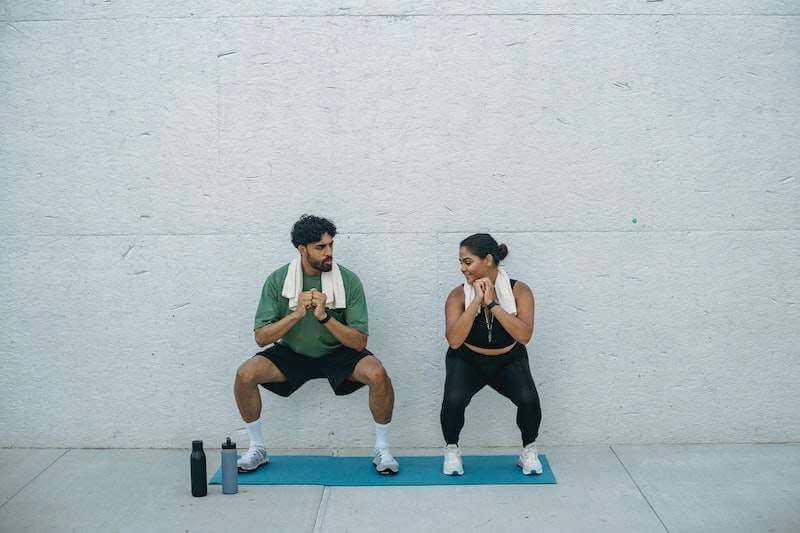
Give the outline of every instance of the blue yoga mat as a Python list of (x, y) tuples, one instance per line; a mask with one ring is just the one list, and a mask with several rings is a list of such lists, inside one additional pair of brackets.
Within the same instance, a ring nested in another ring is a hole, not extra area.
[[(311, 456), (278, 455), (270, 457), (270, 463), (250, 473), (238, 473), (239, 485), (315, 485), (338, 486), (393, 486), (515, 484), (555, 484), (556, 480), (545, 455), (539, 454), (543, 469), (543, 474), (526, 476), (516, 464), (517, 456), (463, 456), (464, 476), (447, 476), (442, 473), (442, 456), (421, 456), (397, 457), (401, 469), (396, 475), (380, 475), (375, 471), (371, 457)], [(219, 468), (209, 483), (221, 484), (221, 474)]]

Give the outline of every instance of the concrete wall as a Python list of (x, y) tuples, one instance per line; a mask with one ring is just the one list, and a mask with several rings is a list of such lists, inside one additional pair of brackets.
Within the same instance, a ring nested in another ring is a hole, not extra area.
[[(443, 381), (443, 301), (458, 282), (457, 242), (470, 233), (489, 230), (509, 246), (508, 271), (535, 288), (536, 336), (528, 347), (543, 406), (542, 443), (800, 441), (798, 344), (800, 336), (800, 5), (791, 1), (644, 1), (281, 2), (40, 0), (0, 2), (0, 391), (0, 446), (181, 447), (198, 437), (215, 444), (241, 424), (232, 396), (234, 368), (254, 351), (252, 320), (263, 278), (292, 255), (288, 227), (304, 211), (331, 217), (340, 227), (335, 258), (359, 273), (367, 290), (371, 321), (370, 348), (383, 359), (397, 387), (394, 445), (439, 445), (438, 413)], [(365, 391), (335, 399), (324, 381), (310, 383), (288, 401), (264, 393), (267, 444), (284, 447), (370, 446), (373, 438)], [(462, 444), (505, 445), (519, 442), (512, 405), (487, 389), (469, 407)]]

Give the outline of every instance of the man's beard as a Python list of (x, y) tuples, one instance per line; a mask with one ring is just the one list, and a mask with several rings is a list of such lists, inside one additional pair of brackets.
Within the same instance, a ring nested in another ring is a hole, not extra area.
[(311, 258), (309, 256), (309, 262), (313, 268), (322, 272), (326, 272), (331, 271), (332, 267), (332, 258), (330, 262), (326, 263), (323, 261), (316, 262)]

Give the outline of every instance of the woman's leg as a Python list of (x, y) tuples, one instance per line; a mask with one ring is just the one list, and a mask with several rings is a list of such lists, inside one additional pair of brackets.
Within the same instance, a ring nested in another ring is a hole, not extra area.
[(446, 444), (458, 444), (459, 435), (464, 425), (464, 412), (473, 397), (486, 383), (483, 377), (468, 363), (459, 356), (449, 354), (446, 358), (446, 378), (440, 420), (443, 434)]
[(511, 400), (517, 407), (517, 424), (521, 431), (523, 444), (524, 447), (535, 441), (538, 436), (539, 427), (541, 422), (541, 411), (539, 397), (530, 370), (528, 357), (520, 357), (513, 360), (495, 375), (490, 385), (497, 391)]

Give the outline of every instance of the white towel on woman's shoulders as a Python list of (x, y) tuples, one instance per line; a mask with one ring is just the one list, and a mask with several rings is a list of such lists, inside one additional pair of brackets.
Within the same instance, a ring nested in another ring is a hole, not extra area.
[[(326, 308), (330, 309), (333, 308), (339, 309), (346, 308), (346, 294), (340, 269), (334, 260), (330, 271), (321, 273), (321, 280), (322, 290), (326, 295)], [(298, 297), (303, 288), (303, 271), (300, 257), (298, 256), (290, 263), (282, 290), (282, 296), (289, 300), (289, 309), (294, 311), (297, 307)]]
[[(502, 309), (511, 314), (516, 315), (517, 311), (514, 295), (511, 285), (510, 278), (507, 273), (502, 267), (498, 267), (498, 273), (494, 285), (497, 300)], [(465, 309), (470, 305), (475, 296), (475, 290), (472, 284), (465, 282), (463, 286), (465, 301)], [(480, 312), (480, 306), (477, 311)]]

